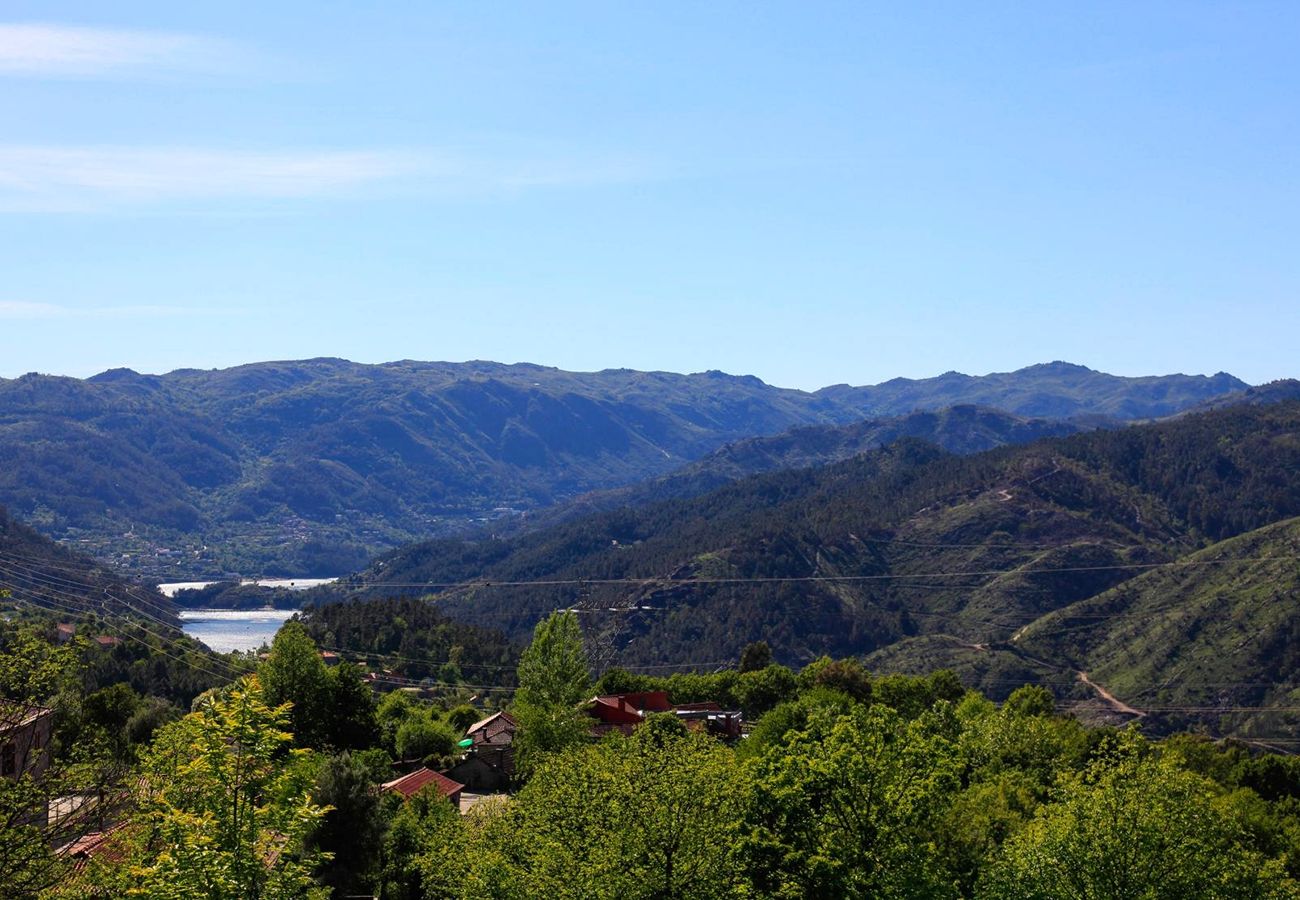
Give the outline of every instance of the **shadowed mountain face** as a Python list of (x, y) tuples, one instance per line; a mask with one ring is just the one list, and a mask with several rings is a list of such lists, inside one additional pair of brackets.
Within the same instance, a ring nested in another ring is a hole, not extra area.
[(1249, 694), (1271, 704), (1300, 686), (1300, 633), (1294, 629), (1296, 518), (1300, 512), (1300, 402), (1243, 405), (1152, 424), (1079, 434), (960, 457), (909, 438), (824, 467), (753, 476), (694, 497), (599, 512), (507, 540), (434, 540), (387, 555), (352, 581), (317, 597), (431, 593), (448, 614), (522, 635), (551, 608), (576, 606), (601, 664), (711, 666), (735, 658), (748, 641), (767, 640), (780, 660), (801, 664), (821, 654), (870, 656), (872, 668), (923, 672), (951, 665), (996, 697), (1028, 681), (1048, 682), (1062, 695), (1092, 695), (1078, 673), (1091, 671), (1125, 703), (1162, 696), (1164, 705), (1213, 704), (1212, 685), (1263, 680), (1280, 687)]
[[(1061, 363), (983, 377), (951, 375), (866, 388), (835, 387), (812, 393), (770, 387), (757, 379), (712, 372), (690, 375), (622, 370), (578, 374), (526, 364), (400, 362), (374, 366), (320, 359), (257, 364), (216, 371), (183, 370), (156, 377), (117, 369), (86, 380), (30, 375), (0, 383), (0, 500), (51, 536), (83, 539), (86, 547), (145, 571), (196, 575), (235, 570), (246, 573), (331, 574), (360, 565), (371, 552), (477, 521), (663, 475), (734, 441), (800, 426), (833, 426), (877, 416), (977, 402), (1019, 415), (1128, 418), (1166, 415), (1246, 386), (1227, 375), (1124, 379)], [(786, 461), (803, 453), (764, 449)]]
[(150, 625), (178, 625), (174, 603), (155, 591), (123, 580), (116, 571), (53, 541), (13, 518), (6, 509), (0, 506), (0, 589), (10, 593), (0, 604), (45, 610), (59, 618), (75, 621), (87, 614), (96, 614), (109, 621), (121, 616), (142, 616), (152, 621)]

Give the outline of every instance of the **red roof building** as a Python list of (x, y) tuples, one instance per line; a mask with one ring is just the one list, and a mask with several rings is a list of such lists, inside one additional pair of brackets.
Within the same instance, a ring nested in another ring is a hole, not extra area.
[(608, 725), (636, 725), (643, 721), (648, 714), (668, 712), (672, 709), (667, 693), (662, 691), (652, 691), (593, 697), (589, 704), (589, 711), (600, 723)]
[(716, 703), (710, 701), (672, 706), (666, 692), (652, 691), (593, 697), (587, 704), (588, 711), (596, 720), (592, 731), (599, 736), (617, 729), (628, 734), (648, 716), (657, 713), (673, 713), (689, 727), (694, 727), (727, 739), (739, 738), (741, 731), (741, 717), (739, 712), (726, 712)]
[(422, 767), (404, 776), (382, 784), (380, 789), (386, 793), (395, 793), (407, 799), (430, 786), (458, 808), (463, 785), (426, 767)]

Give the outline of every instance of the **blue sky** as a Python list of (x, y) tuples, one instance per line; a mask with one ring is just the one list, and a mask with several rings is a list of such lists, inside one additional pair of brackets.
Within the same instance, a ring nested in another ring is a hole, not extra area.
[(1300, 7), (1293, 3), (690, 4), (27, 3), (10, 1), (0, 20), (0, 376), (36, 371), (83, 376), (118, 365), (152, 372), (311, 356), (529, 361), (569, 368), (721, 369), (801, 388), (961, 371), (981, 374), (1059, 358), (1122, 374), (1230, 371), (1253, 382), (1300, 375), (1300, 102)]

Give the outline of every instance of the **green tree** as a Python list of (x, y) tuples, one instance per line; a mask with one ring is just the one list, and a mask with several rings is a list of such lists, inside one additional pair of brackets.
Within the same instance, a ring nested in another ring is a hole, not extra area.
[(871, 701), (871, 681), (869, 675), (858, 661), (851, 659), (834, 660), (827, 656), (823, 656), (804, 667), (798, 674), (798, 683), (801, 690), (807, 690), (819, 687), (829, 688), (840, 692), (859, 702), (866, 703)]
[(249, 677), (232, 687), (225, 698), (209, 698), (203, 708), (161, 729), (142, 761), (140, 784), (130, 831), (135, 840), (130, 866), (107, 866), (101, 877), (118, 879), (120, 894), (136, 893), (159, 898), (205, 897), (214, 900), (324, 898), (329, 892), (314, 885), (313, 871), (324, 858), (305, 847), (305, 840), (325, 811), (309, 798), (317, 763), (309, 750), (289, 750), (293, 736), (285, 730), (289, 719), (288, 707), (268, 707), (257, 677)]
[(448, 757), (454, 752), (459, 735), (445, 722), (432, 720), (427, 713), (410, 715), (397, 730), (396, 741), (398, 757), (403, 760), (422, 760), (432, 757)]
[(291, 704), (291, 729), (298, 746), (317, 748), (324, 746), (330, 733), (330, 715), (333, 697), (332, 680), (320, 656), (319, 651), (301, 623), (291, 619), (281, 627), (272, 643), (268, 658), (258, 670), (267, 705), (276, 707), (287, 703)]
[(1055, 699), (1051, 691), (1047, 688), (1035, 685), (1025, 685), (1011, 693), (1004, 705), (1008, 712), (1015, 715), (1028, 716), (1048, 716), (1053, 714), (1055, 710)]
[(584, 741), (590, 733), (591, 720), (579, 705), (590, 696), (591, 685), (581, 631), (575, 614), (570, 611), (556, 611), (536, 626), (532, 641), (521, 657), (518, 673), (519, 685), (512, 713), (520, 725), (516, 743), (517, 765), (521, 772), (528, 773), (538, 765), (543, 755), (572, 747)]
[(377, 728), (376, 707), (373, 690), (363, 679), (361, 668), (355, 664), (343, 662), (328, 671), (331, 707), (327, 725), (325, 739), (329, 746), (339, 750), (362, 750), (374, 743)]
[(372, 891), (376, 887), (387, 821), (380, 796), (374, 789), (372, 765), (346, 752), (329, 758), (322, 768), (313, 791), (313, 803), (327, 811), (308, 840), (308, 847), (330, 857), (321, 874), (322, 880), (338, 897)]
[(449, 724), (460, 734), (464, 734), (467, 729), (483, 718), (482, 714), (472, 706), (464, 703), (448, 711), (446, 718)]
[(739, 659), (738, 672), (743, 673), (761, 670), (773, 663), (772, 650), (766, 641), (758, 641), (747, 644), (743, 650)]
[(753, 893), (764, 897), (931, 898), (956, 894), (932, 840), (932, 824), (958, 786), (958, 761), (954, 740), (958, 727), (949, 707), (938, 707), (910, 723), (889, 707), (856, 705), (844, 716), (825, 709), (812, 714), (807, 728), (787, 735), (785, 742), (754, 762), (754, 794), (742, 843)]
[(406, 691), (396, 690), (383, 695), (376, 709), (379, 745), (391, 754), (398, 756), (396, 739), (397, 731), (408, 718), (418, 712), (418, 706)]
[(1175, 757), (1152, 754), (1136, 734), (1125, 732), (1114, 749), (1100, 757), (1080, 775), (1064, 775), (1056, 802), (1043, 807), (1026, 828), (1010, 839), (981, 885), (980, 896), (989, 900), (1087, 900), (1104, 897), (1164, 900), (1300, 898), (1300, 888), (1286, 876), (1280, 860), (1265, 858), (1247, 846), (1244, 827), (1217, 807), (1214, 800), (1219, 791), (1211, 782), (1180, 767)]
[(617, 734), (597, 743), (546, 757), (528, 783), (486, 827), (471, 848), (468, 884), (476, 886), (472, 896), (645, 899), (732, 897), (741, 881), (733, 831), (741, 820), (747, 795), (743, 773), (729, 748), (704, 735), (686, 732), (676, 720), (654, 718), (629, 738)]
[(794, 673), (787, 667), (775, 663), (762, 669), (746, 672), (741, 675), (734, 691), (746, 719), (754, 720), (781, 703), (792, 698), (798, 690), (798, 684)]
[[(474, 895), (466, 886), (466, 876), (469, 870), (468, 851), (470, 836), (464, 819), (456, 809), (434, 790), (426, 788), (400, 805), (385, 836), (380, 897), (384, 900), (451, 900)], [(503, 895), (488, 893), (489, 898)]]

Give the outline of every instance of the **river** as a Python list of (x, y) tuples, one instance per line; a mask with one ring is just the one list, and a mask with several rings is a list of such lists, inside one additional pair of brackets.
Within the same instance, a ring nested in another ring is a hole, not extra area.
[(221, 652), (256, 650), (264, 643), (269, 644), (284, 621), (294, 614), (294, 610), (267, 609), (247, 610), (216, 609), (180, 610), (179, 614), (184, 633), (202, 642), (214, 651)]

